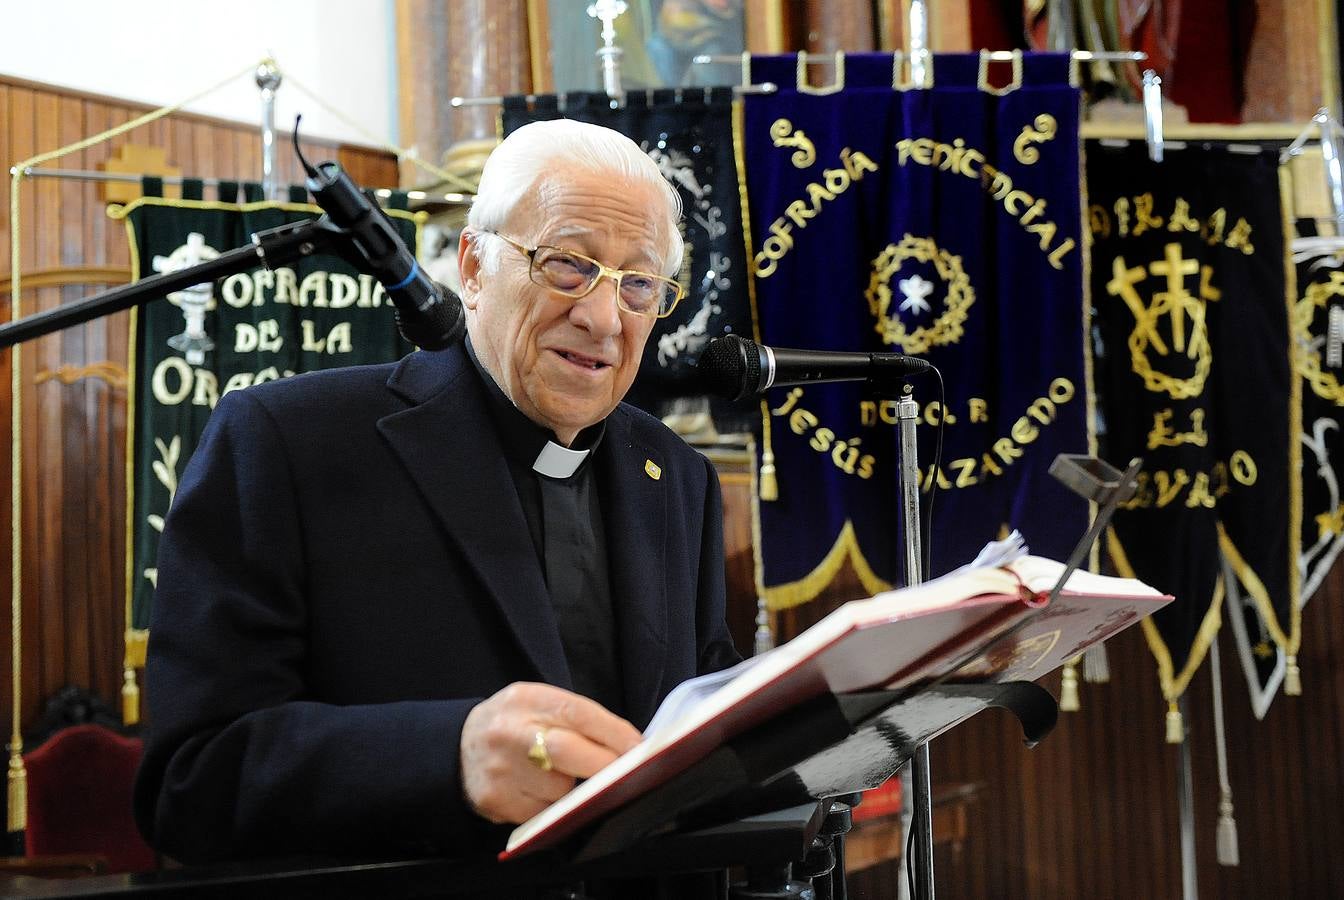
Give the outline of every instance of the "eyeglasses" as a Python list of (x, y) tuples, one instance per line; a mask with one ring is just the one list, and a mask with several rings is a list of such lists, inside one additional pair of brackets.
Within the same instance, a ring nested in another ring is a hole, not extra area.
[(634, 314), (662, 318), (669, 316), (686, 292), (680, 284), (670, 278), (637, 271), (613, 269), (583, 254), (547, 245), (528, 247), (502, 234), (491, 232), (528, 257), (531, 282), (563, 295), (577, 299), (585, 296), (594, 290), (603, 277), (613, 278), (617, 285), (617, 301), (620, 308)]

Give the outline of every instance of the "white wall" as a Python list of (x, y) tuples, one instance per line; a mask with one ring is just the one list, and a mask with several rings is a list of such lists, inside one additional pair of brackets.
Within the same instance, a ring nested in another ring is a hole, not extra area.
[[(271, 55), (297, 80), (372, 135), (395, 142), (397, 121), (394, 0), (39, 0), (9, 3), (0, 3), (0, 74), (159, 105), (176, 103)], [(324, 110), (292, 85), (282, 85), (277, 98), (277, 130), (291, 129), (296, 111), (303, 113), (303, 134), (368, 145), (369, 139)], [(260, 122), (260, 94), (250, 73), (187, 108), (193, 111), (254, 124)]]

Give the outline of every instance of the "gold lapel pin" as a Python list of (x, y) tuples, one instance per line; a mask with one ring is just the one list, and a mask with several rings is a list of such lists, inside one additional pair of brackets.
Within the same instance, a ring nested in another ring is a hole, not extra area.
[(658, 481), (661, 477), (661, 468), (650, 459), (646, 459), (644, 469), (645, 473), (653, 480)]

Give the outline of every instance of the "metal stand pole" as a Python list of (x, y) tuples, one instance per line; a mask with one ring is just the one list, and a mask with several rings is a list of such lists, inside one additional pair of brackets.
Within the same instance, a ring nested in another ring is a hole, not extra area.
[(588, 16), (601, 20), (603, 27), (601, 34), (604, 45), (597, 50), (597, 55), (601, 62), (604, 91), (616, 106), (624, 106), (624, 93), (621, 78), (621, 61), (623, 50), (615, 44), (616, 32), (614, 25), (615, 19), (627, 11), (627, 3), (623, 0), (595, 0), (587, 9)]
[(910, 0), (908, 16), (907, 41), (910, 63), (911, 82), (915, 88), (923, 88), (931, 86), (932, 69), (929, 48), (929, 17), (928, 0)]
[[(915, 431), (920, 407), (914, 400), (911, 387), (907, 385), (899, 402), (897, 410), (899, 424), (901, 507), (905, 557), (906, 587), (923, 581), (918, 456)], [(914, 882), (911, 886), (911, 896), (917, 900), (934, 900), (931, 806), (931, 782), (928, 743), (917, 746), (912, 762), (913, 812), (911, 826), (914, 830)]]
[[(1180, 822), (1180, 848), (1182, 880), (1182, 900), (1197, 900), (1198, 894), (1193, 791), (1192, 782), (1192, 765), (1189, 734), (1181, 743), (1178, 776)], [(1189, 721), (1185, 695), (1177, 700), (1184, 720)]]
[(258, 67), (255, 73), (255, 81), (261, 92), (262, 126), (262, 184), (263, 196), (270, 201), (279, 201), (279, 188), (275, 172), (276, 149), (275, 144), (275, 97), (282, 80), (280, 71), (271, 60), (265, 60)]

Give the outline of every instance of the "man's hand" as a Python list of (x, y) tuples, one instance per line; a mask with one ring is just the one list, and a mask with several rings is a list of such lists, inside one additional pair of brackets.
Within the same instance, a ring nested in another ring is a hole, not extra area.
[[(518, 682), (506, 687), (472, 709), (465, 720), (460, 741), (460, 769), (464, 795), (473, 811), (494, 823), (522, 823), (568, 792), (579, 778), (587, 778), (642, 740), (634, 726), (587, 698), (547, 684)], [(527, 758), (538, 732), (542, 732), (554, 768), (544, 772)]]

